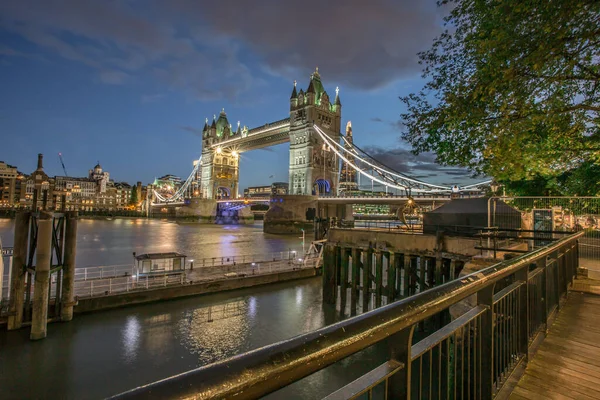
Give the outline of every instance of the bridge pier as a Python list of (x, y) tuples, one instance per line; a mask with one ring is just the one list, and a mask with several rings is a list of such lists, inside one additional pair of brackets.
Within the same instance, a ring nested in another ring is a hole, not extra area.
[(291, 195), (286, 195), (284, 196), (272, 196), (269, 209), (265, 215), (263, 228), (265, 233), (280, 234), (300, 234), (303, 228), (305, 232), (311, 232), (313, 229), (313, 221), (316, 216), (317, 210), (317, 196)]

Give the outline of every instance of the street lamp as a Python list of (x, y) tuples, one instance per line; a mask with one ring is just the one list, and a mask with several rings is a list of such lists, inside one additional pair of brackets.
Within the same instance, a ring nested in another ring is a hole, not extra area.
[(492, 192), (493, 196), (496, 193), (499, 187), (499, 185), (494, 179), (490, 184), (490, 188)]

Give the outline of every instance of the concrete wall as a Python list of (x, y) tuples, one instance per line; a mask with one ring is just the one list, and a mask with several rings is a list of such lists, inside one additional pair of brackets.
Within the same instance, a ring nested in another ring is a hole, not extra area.
[(308, 231), (312, 231), (314, 222), (306, 220), (306, 213), (309, 208), (313, 208), (317, 209), (317, 196), (289, 195), (286, 196), (273, 196), (269, 210), (266, 212), (264, 222), (264, 232), (276, 234), (293, 234), (300, 233), (302, 228)]
[(351, 229), (331, 228), (328, 233), (328, 241), (334, 243), (347, 244), (360, 247), (369, 247), (384, 248), (391, 251), (402, 253), (430, 255), (435, 255), (436, 251), (441, 251), (442, 253), (457, 254), (468, 256), (478, 255), (480, 251), (473, 248), (480, 243), (477, 239), (450, 237), (442, 237), (438, 244), (437, 235), (423, 234), (412, 234), (400, 232), (393, 232), (357, 229)]
[(74, 313), (83, 313), (104, 310), (132, 305), (137, 305), (185, 297), (226, 291), (292, 280), (316, 276), (318, 270), (311, 268), (282, 272), (273, 274), (252, 276), (241, 278), (230, 278), (217, 281), (211, 281), (185, 285), (137, 291), (114, 295), (84, 299), (80, 299), (74, 309)]
[(190, 220), (190, 221), (202, 223), (214, 223), (217, 215), (217, 204), (216, 200), (208, 199), (190, 199), (190, 205), (185, 205), (177, 209), (176, 213), (176, 217)]

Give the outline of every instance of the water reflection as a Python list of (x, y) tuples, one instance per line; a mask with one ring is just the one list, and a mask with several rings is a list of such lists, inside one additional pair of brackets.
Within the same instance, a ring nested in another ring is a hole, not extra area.
[(131, 363), (135, 361), (135, 357), (137, 353), (139, 344), (140, 330), (140, 324), (136, 315), (127, 318), (123, 334), (124, 360), (127, 363)]

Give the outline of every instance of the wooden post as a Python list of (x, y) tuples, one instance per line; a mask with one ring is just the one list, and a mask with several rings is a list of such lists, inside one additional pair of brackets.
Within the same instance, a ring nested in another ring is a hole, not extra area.
[(396, 301), (396, 258), (395, 253), (391, 252), (385, 252), (388, 261), (387, 266), (387, 304)]
[(52, 249), (53, 216), (51, 212), (43, 211), (39, 211), (38, 232), (36, 251), (35, 281), (34, 292), (32, 321), (30, 339), (37, 340), (46, 338), (47, 326), (48, 303), (50, 268)]
[(442, 278), (443, 258), (439, 257), (437, 257), (435, 261), (435, 281), (434, 285), (438, 286), (443, 283), (442, 282)]
[(383, 281), (382, 283), (383, 275), (383, 256), (381, 251), (377, 251), (375, 256), (376, 262), (375, 268), (376, 272), (375, 277), (375, 308), (381, 307), (382, 303), (383, 287)]
[(363, 312), (369, 311), (369, 304), (371, 296), (371, 279), (372, 273), (373, 255), (373, 251), (371, 247), (365, 252), (363, 252), (365, 259), (363, 262)]
[(23, 314), (25, 291), (24, 293), (25, 277), (25, 267), (27, 262), (28, 236), (31, 213), (26, 211), (16, 213), (15, 226), (13, 258), (10, 285), (10, 293), (9, 314), (7, 324), (8, 330), (13, 330), (21, 328), (23, 320)]
[(358, 248), (352, 248), (351, 253), (352, 258), (351, 287), (351, 315), (356, 315), (357, 309), (357, 305), (359, 296), (360, 276), (360, 272), (361, 264), (360, 260), (361, 254), (361, 250)]
[(423, 292), (427, 288), (426, 281), (427, 277), (426, 276), (426, 262), (427, 258), (423, 256), (419, 256), (420, 264), (420, 273), (419, 275), (420, 277), (419, 292)]
[(327, 244), (323, 250), (323, 266), (322, 270), (323, 278), (323, 301), (329, 304), (336, 304), (336, 293), (337, 291), (335, 279), (335, 273), (336, 269), (334, 253), (334, 249), (333, 245)]
[(456, 260), (452, 259), (451, 261), (450, 259), (450, 272), (449, 281), (456, 279)]
[(337, 258), (341, 266), (340, 281), (339, 288), (340, 286), (340, 309), (342, 313), (345, 313), (346, 303), (347, 298), (348, 276), (348, 249), (336, 246), (335, 251), (336, 249)]
[(73, 316), (74, 296), (75, 265), (77, 234), (77, 221), (78, 215), (77, 211), (71, 211), (66, 213), (65, 217), (66, 221), (65, 233), (63, 271), (61, 306), (61, 321), (71, 321)]
[(410, 296), (409, 292), (410, 270), (412, 256), (408, 254), (404, 254), (404, 258), (403, 289), (403, 297), (406, 297)]

